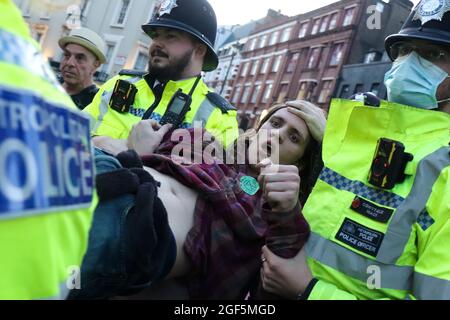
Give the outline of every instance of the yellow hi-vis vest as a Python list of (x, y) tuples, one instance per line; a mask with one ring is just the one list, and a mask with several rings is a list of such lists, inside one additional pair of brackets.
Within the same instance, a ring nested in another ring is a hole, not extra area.
[[(108, 136), (117, 139), (127, 139), (133, 125), (140, 121), (146, 112), (155, 103), (155, 96), (146, 81), (142, 76), (132, 76), (124, 74), (116, 76), (105, 83), (94, 98), (92, 103), (83, 110), (90, 114), (94, 119), (96, 123), (91, 133), (96, 136)], [(182, 127), (187, 128), (193, 127), (198, 123), (219, 140), (226, 147), (238, 137), (237, 111), (222, 98), (216, 102), (207, 98), (210, 91), (206, 84), (201, 79), (192, 95), (192, 102), (190, 106), (190, 110), (186, 115)], [(121, 113), (109, 108), (109, 104), (116, 82), (120, 79), (127, 81), (135, 85), (138, 90), (133, 104), (127, 113)], [(189, 94), (195, 83), (197, 78), (195, 77), (186, 80), (174, 81), (170, 81), (165, 84), (163, 93), (160, 101), (152, 113), (150, 119), (160, 121), (164, 114), (171, 99), (180, 88), (185, 94)]]
[(0, 0), (0, 257), (0, 299), (64, 299), (70, 289), (80, 286), (77, 277), (86, 248), (94, 204), (94, 169), (90, 133), (89, 118), (77, 111), (70, 98), (58, 83), (35, 41), (30, 37), (28, 28), (19, 11), (10, 0)]
[[(442, 112), (419, 109), (384, 101), (380, 108), (364, 106), (361, 102), (343, 100), (333, 100), (331, 107), (323, 145), (323, 158), (325, 167), (304, 208), (304, 214), (311, 227), (312, 233), (306, 247), (309, 265), (314, 276), (319, 279), (308, 299), (450, 299), (450, 251), (448, 245), (450, 241), (450, 152), (449, 142), (450, 115)], [(405, 146), (405, 151), (412, 154), (414, 158), (405, 169), (407, 176), (404, 182), (396, 184), (392, 190), (383, 190), (368, 183), (368, 176), (379, 138), (386, 138), (402, 142)]]

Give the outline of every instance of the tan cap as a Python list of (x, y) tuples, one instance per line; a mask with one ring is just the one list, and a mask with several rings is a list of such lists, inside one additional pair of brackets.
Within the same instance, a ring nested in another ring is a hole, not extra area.
[(105, 53), (106, 49), (106, 45), (104, 41), (98, 34), (91, 30), (86, 28), (77, 28), (79, 29), (74, 29), (70, 32), (69, 36), (63, 37), (58, 41), (60, 48), (64, 49), (66, 45), (72, 43), (77, 44), (87, 49), (93, 53), (97, 57), (101, 63), (105, 63), (106, 61)]

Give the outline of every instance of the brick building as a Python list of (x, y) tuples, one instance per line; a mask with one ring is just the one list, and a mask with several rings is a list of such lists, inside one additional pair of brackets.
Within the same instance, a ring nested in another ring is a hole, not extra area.
[[(377, 52), (381, 54), (384, 50), (384, 39), (387, 35), (398, 31), (411, 10), (413, 4), (407, 0), (342, 0), (310, 12), (270, 23), (259, 27), (251, 34), (241, 53), (242, 57), (240, 66), (230, 94), (231, 101), (238, 109), (241, 116), (245, 113), (255, 121), (268, 106), (294, 99), (306, 99), (327, 109), (344, 65), (362, 63), (368, 53)], [(374, 15), (379, 19), (373, 20)]]

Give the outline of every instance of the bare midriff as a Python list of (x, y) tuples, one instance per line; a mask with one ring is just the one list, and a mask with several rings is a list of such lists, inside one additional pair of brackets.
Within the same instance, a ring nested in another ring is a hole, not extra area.
[(161, 185), (158, 189), (158, 195), (165, 207), (168, 215), (169, 224), (175, 238), (177, 246), (177, 256), (175, 264), (167, 278), (175, 277), (187, 274), (189, 271), (189, 264), (183, 249), (183, 245), (187, 235), (193, 225), (195, 207), (198, 196), (197, 192), (185, 186), (170, 176), (163, 174), (150, 167), (145, 167), (145, 170), (149, 172)]

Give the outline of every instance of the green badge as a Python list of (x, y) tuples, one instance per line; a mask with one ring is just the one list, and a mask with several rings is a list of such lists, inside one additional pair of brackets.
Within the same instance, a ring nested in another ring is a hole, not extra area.
[(258, 191), (260, 187), (258, 182), (255, 178), (248, 176), (244, 176), (240, 178), (240, 186), (243, 191), (247, 194), (252, 196), (256, 194)]

